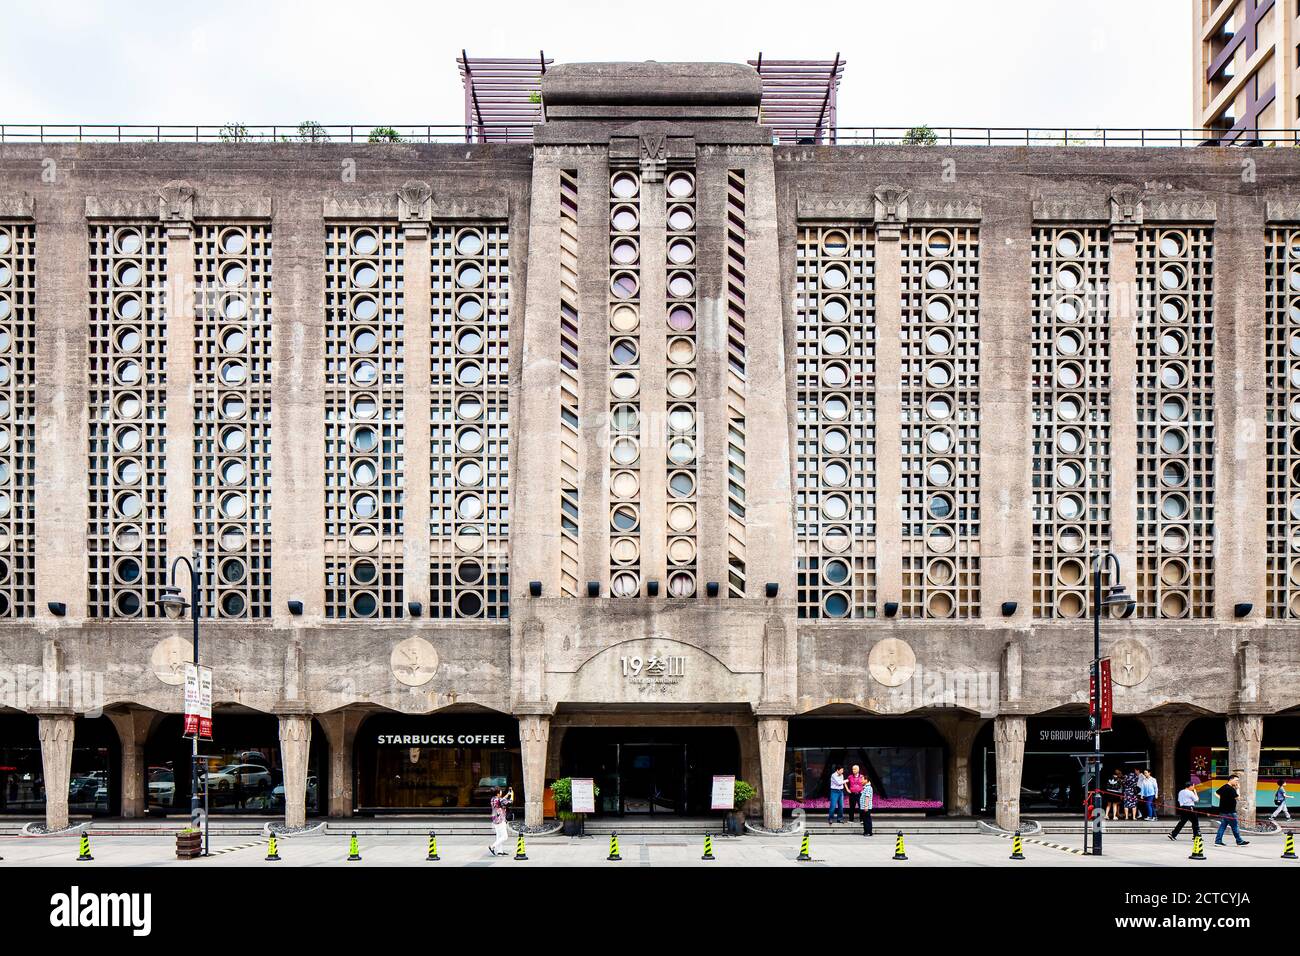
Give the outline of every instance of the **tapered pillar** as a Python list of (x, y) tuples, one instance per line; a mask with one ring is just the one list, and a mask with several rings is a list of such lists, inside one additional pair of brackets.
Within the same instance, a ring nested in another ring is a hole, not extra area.
[(1017, 829), (1020, 824), (1020, 809), (1019, 802), (1026, 731), (1026, 717), (1018, 715), (1003, 715), (995, 718), (994, 729), (997, 787), (996, 822), (999, 827), (1008, 831)]
[(279, 731), (285, 800), (285, 825), (291, 828), (304, 826), (306, 821), (306, 799), (307, 773), (310, 749), (312, 717), (307, 714), (284, 715), (279, 716)]
[(75, 722), (75, 717), (69, 713), (41, 714), (38, 718), (38, 733), (41, 749), (43, 777), (46, 806), (46, 827), (50, 830), (65, 829), (69, 824), (69, 784)]
[(760, 765), (761, 769), (761, 795), (763, 810), (763, 827), (777, 830), (782, 824), (782, 795), (785, 759), (788, 736), (788, 719), (783, 716), (760, 716), (758, 720)]
[(1240, 795), (1238, 805), (1238, 818), (1242, 824), (1254, 824), (1256, 815), (1255, 803), (1263, 729), (1263, 717), (1255, 715), (1236, 715), (1227, 717), (1227, 732), (1229, 756), (1229, 773), (1240, 774)]
[(975, 737), (982, 725), (982, 721), (967, 715), (945, 715), (930, 719), (944, 737), (947, 751), (946, 770), (947, 782), (946, 815), (957, 817), (968, 817), (973, 815), (973, 802), (970, 784), (971, 776), (970, 756)]
[(105, 714), (113, 723), (118, 735), (121, 753), (120, 802), (120, 813), (122, 817), (131, 819), (144, 817), (147, 813), (144, 758), (144, 748), (150, 733), (162, 715), (157, 712), (143, 709), (132, 709), (126, 712)]
[(316, 718), (326, 738), (329, 748), (329, 796), (325, 811), (330, 818), (349, 817), (353, 814), (355, 797), (353, 759), (354, 747), (357, 731), (366, 714), (362, 711), (340, 710), (320, 715)]
[(540, 826), (543, 821), (543, 806), (546, 764), (550, 729), (550, 717), (546, 715), (521, 715), (519, 719), (524, 782), (525, 822), (526, 826)]

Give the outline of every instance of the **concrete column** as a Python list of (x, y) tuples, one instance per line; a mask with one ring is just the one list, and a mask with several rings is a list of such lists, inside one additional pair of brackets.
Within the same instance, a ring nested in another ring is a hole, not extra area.
[(1178, 742), (1192, 717), (1178, 715), (1154, 715), (1140, 718), (1150, 737), (1155, 751), (1155, 758), (1152, 772), (1156, 776), (1159, 787), (1158, 805), (1175, 806), (1177, 793), (1183, 782), (1176, 778), (1176, 754)]
[(947, 745), (946, 767), (947, 785), (947, 804), (946, 815), (953, 817), (968, 817), (973, 815), (973, 797), (970, 784), (971, 776), (971, 751), (975, 737), (982, 725), (982, 721), (965, 715), (954, 714), (929, 718), (944, 737)]
[(902, 601), (902, 498), (901, 473), (901, 260), (900, 229), (878, 226), (876, 232), (875, 262), (876, 378), (875, 414), (876, 428), (876, 562), (878, 615), (883, 615), (883, 603)]
[(1234, 715), (1227, 718), (1227, 730), (1229, 757), (1229, 772), (1240, 774), (1240, 797), (1238, 807), (1238, 817), (1242, 824), (1254, 824), (1256, 817), (1255, 801), (1263, 730), (1263, 717), (1256, 715)]
[[(167, 224), (166, 289), (166, 450), (165, 458), (166, 558), (168, 564), (178, 556), (194, 553), (194, 437), (195, 403), (194, 391), (195, 313), (194, 242), (191, 222), (172, 221)], [(212, 556), (202, 556), (195, 569), (202, 581)]]
[(285, 825), (292, 828), (304, 826), (306, 821), (306, 787), (312, 725), (312, 715), (279, 715), (279, 734), (285, 798)]
[(1110, 402), (1112, 453), (1110, 457), (1111, 478), (1111, 547), (1121, 564), (1121, 580), (1130, 593), (1138, 597), (1136, 589), (1137, 531), (1137, 323), (1138, 319), (1136, 229), (1130, 225), (1116, 224), (1111, 230), (1109, 281), (1111, 381)]
[(354, 785), (353, 750), (357, 731), (366, 714), (360, 711), (342, 710), (316, 716), (329, 747), (329, 791), (326, 812), (330, 818), (351, 817), (354, 810)]
[(418, 601), (427, 607), (430, 597), (430, 496), (430, 430), (431, 318), (431, 273), (429, 227), (426, 222), (404, 222), (402, 226), (405, 254), (403, 282), (404, 286), (404, 453), (403, 470), (405, 486), (403, 501), (405, 528), (403, 543), (404, 592), (408, 601)]
[(69, 824), (69, 785), (75, 723), (75, 715), (68, 714), (41, 714), (38, 718), (38, 735), (40, 740), (46, 808), (46, 827), (51, 830), (65, 829)]
[(548, 744), (548, 749), (545, 772), (545, 777), (549, 779), (558, 779), (561, 775), (561, 762), (562, 744), (567, 728), (563, 726), (551, 726), (551, 739), (554, 745)]
[(119, 739), (121, 755), (120, 812), (122, 817), (130, 819), (144, 817), (147, 813), (144, 759), (144, 748), (150, 733), (161, 716), (157, 711), (133, 709), (123, 713), (110, 713), (106, 715), (115, 726)]
[[(642, 177), (640, 206), (640, 392), (637, 400), (640, 405), (640, 537), (642, 582), (653, 579), (661, 581), (664, 594), (667, 590), (667, 501), (667, 396), (665, 391), (667, 370), (666, 286), (667, 282), (665, 185), (663, 181), (651, 182)], [(697, 596), (704, 596), (702, 576), (697, 572)], [(705, 550), (704, 543), (697, 540), (697, 571), (699, 553)], [(697, 377), (697, 402), (701, 399)]]
[(543, 823), (543, 806), (550, 725), (550, 715), (520, 715), (519, 720), (524, 782), (525, 822), (526, 826), (537, 826)]
[(1026, 717), (1019, 715), (1001, 715), (994, 719), (994, 738), (996, 757), (997, 792), (996, 823), (1003, 830), (1014, 830), (1020, 826), (1019, 794), (1022, 776), (1024, 748), (1026, 736)]
[[(738, 779), (748, 782), (757, 789), (759, 789), (755, 781), (762, 781), (762, 766), (757, 725), (740, 722), (735, 726), (739, 747), (740, 766)], [(761, 791), (757, 799), (761, 803)], [(736, 807), (740, 811), (746, 807)]]
[(783, 716), (759, 716), (758, 721), (759, 753), (761, 771), (760, 796), (763, 808), (763, 826), (769, 829), (778, 829), (782, 824), (782, 795), (784, 768), (788, 735), (788, 719)]

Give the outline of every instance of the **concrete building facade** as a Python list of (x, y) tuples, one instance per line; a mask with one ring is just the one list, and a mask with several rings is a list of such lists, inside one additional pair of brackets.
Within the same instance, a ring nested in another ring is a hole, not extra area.
[(1116, 685), (1107, 770), (1151, 765), (1166, 795), (1193, 772), (1207, 789), (1229, 769), (1244, 771), (1246, 796), (1300, 762), (1300, 168), (1288, 153), (1195, 149), (776, 146), (758, 121), (759, 79), (750, 67), (722, 64), (580, 64), (549, 69), (533, 144), (33, 144), (0, 146), (0, 371), (4, 381), (0, 757), (0, 809), (66, 825), (70, 813), (184, 813), (190, 772), (179, 719), (190, 625), (166, 618), (157, 602), (176, 556), (199, 555), (203, 662), (214, 669), (214, 734), (205, 779), (216, 809), (306, 815), (479, 808), (495, 785), (522, 786), (528, 823), (541, 821), (546, 782), (570, 773), (597, 779), (602, 813), (707, 812), (710, 777), (731, 773), (756, 785), (763, 823), (822, 805), (832, 764), (865, 763), (885, 809), (994, 816), (1008, 828), (1029, 810), (1082, 811), (1076, 751), (1086, 750), (1091, 554), (1114, 551), (1136, 613), (1102, 622)]
[(1194, 119), (1208, 137), (1237, 144), (1253, 141), (1295, 143), (1294, 137), (1284, 135), (1300, 128), (1300, 30), (1297, 23), (1300, 12), (1296, 0), (1192, 0)]

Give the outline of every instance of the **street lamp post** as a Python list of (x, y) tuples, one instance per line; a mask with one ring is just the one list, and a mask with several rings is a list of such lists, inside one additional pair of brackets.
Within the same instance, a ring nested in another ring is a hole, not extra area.
[[(200, 557), (196, 551), (190, 559), (181, 554), (173, 561), (170, 571), (168, 586), (164, 587), (159, 601), (168, 617), (174, 620), (182, 619), (188, 606), (192, 622), (192, 655), (195, 668), (199, 667), (199, 625), (200, 613), (198, 580), (196, 568)], [(209, 855), (209, 836), (206, 816), (202, 812), (198, 788), (199, 774), (199, 734), (196, 726), (192, 741), (191, 778), (191, 827), (198, 830), (201, 820), (203, 827), (203, 856)], [(186, 564), (190, 583), (190, 601), (186, 602), (176, 581), (177, 565)]]
[[(1116, 555), (1108, 551), (1098, 551), (1093, 558), (1092, 566), (1093, 588), (1093, 655), (1091, 668), (1092, 700), (1092, 728), (1094, 732), (1094, 747), (1092, 785), (1092, 855), (1101, 857), (1103, 838), (1103, 798), (1102, 791), (1101, 662), (1100, 627), (1103, 607), (1121, 607), (1123, 618), (1132, 613), (1135, 605), (1134, 599), (1125, 593), (1120, 578), (1120, 564)], [(1110, 573), (1111, 582), (1103, 598), (1102, 579), (1103, 567)]]

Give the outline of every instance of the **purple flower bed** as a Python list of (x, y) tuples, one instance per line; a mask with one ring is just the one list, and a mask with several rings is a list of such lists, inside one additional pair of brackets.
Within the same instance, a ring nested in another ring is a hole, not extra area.
[[(934, 810), (943, 808), (942, 801), (934, 800), (919, 800), (908, 798), (891, 798), (873, 797), (873, 812), (885, 809), (916, 810)], [(783, 808), (788, 810), (797, 808), (825, 810), (829, 808), (829, 798), (814, 798), (800, 801), (783, 799)]]

